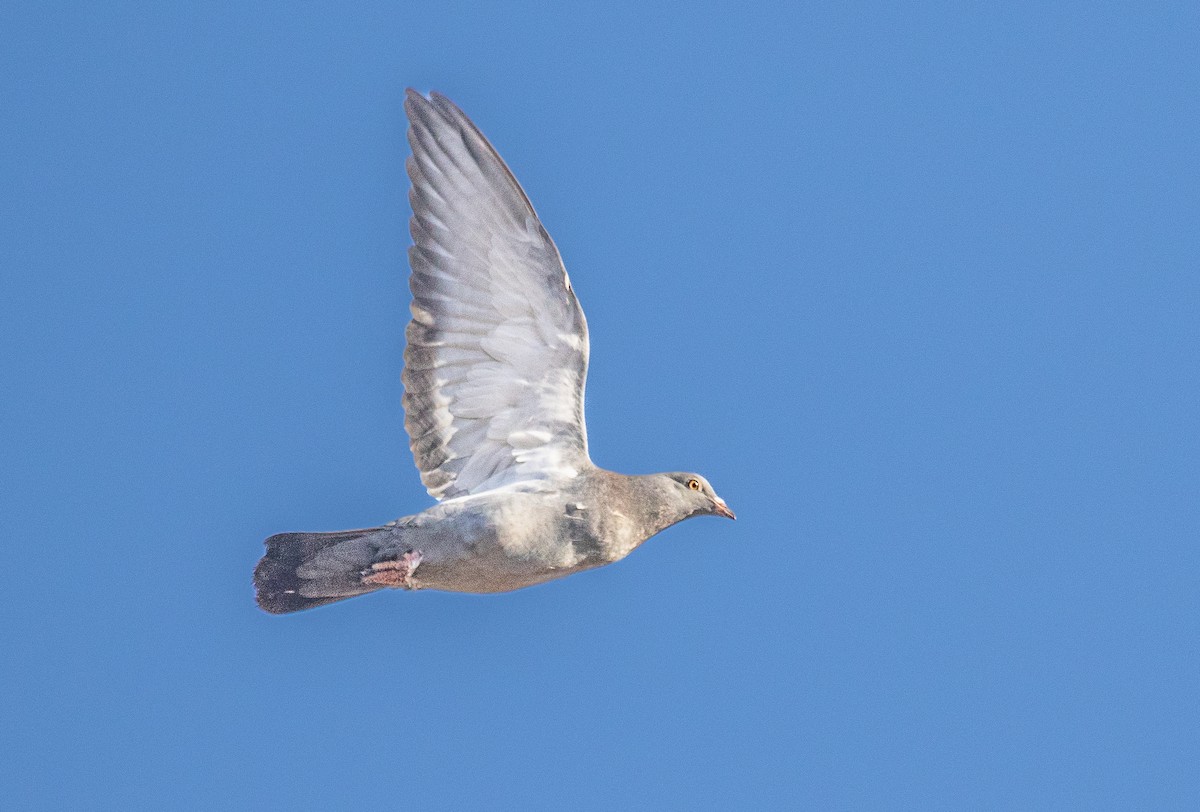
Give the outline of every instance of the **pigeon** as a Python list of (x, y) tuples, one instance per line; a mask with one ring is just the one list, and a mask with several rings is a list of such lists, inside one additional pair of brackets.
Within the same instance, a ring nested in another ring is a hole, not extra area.
[(699, 515), (736, 516), (702, 475), (679, 472), (628, 476), (596, 467), (588, 455), (583, 398), (590, 345), (585, 318), (557, 249), (518, 182), (489, 141), (454, 103), (436, 91), (426, 97), (410, 88), (404, 101), (412, 156), (407, 160), (411, 208), (410, 288), (413, 295), (403, 370), (405, 425), (421, 480), (436, 504), (380, 527), (334, 532), (283, 533), (268, 538), (254, 574), (257, 604), (271, 614), (296, 612), (388, 588), (473, 593), (505, 593), (619, 561), (652, 536), (684, 519)]

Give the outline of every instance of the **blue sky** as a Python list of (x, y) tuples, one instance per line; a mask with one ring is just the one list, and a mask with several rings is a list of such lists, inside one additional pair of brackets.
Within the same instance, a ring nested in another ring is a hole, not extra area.
[[(8, 808), (651, 808), (1195, 808), (1200, 802), (1198, 429), (1200, 101), (1195, 7), (1074, 4), (832, 4), (827, 8), (642, 3), (559, 13), (545, 4), (439, 3), (260, 4), (8, 3), (0, 11), (0, 299), (3, 553), (0, 786)], [(471, 115), (513, 167), (561, 250), (592, 327), (587, 412), (593, 459), (620, 471), (700, 470), (739, 514), (738, 523), (696, 519), (670, 529), (618, 565), (506, 596), (384, 593), (291, 617), (269, 617), (254, 608), (249, 575), (267, 534), (376, 525), (427, 506), (402, 430), (400, 371), (407, 307), (403, 87), (444, 91)]]

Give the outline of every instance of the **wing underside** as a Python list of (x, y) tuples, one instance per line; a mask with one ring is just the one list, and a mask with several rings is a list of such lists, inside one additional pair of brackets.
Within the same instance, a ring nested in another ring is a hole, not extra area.
[(555, 246), (511, 172), (485, 138), (454, 104), (436, 92), (427, 99), (410, 90), (405, 103), (412, 155), (409, 161), (412, 245), (410, 252), (412, 302), (404, 369), (406, 426), (417, 467), (429, 492), (438, 500), (476, 492), (514, 481), (570, 475), (588, 462), (583, 402), (588, 353), (587, 325)]

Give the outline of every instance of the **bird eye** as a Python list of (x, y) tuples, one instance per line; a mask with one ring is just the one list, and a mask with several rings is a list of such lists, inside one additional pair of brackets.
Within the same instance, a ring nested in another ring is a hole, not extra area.
[(688, 480), (687, 484), (688, 488), (694, 491), (700, 490), (700, 484), (698, 480), (693, 478)]

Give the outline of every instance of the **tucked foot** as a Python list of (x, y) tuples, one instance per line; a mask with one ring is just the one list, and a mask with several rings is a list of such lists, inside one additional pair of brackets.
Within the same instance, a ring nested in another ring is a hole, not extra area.
[(412, 577), (423, 558), (421, 550), (410, 550), (396, 559), (382, 561), (372, 564), (370, 569), (362, 571), (361, 580), (362, 585), (383, 587), (413, 589), (417, 588)]

